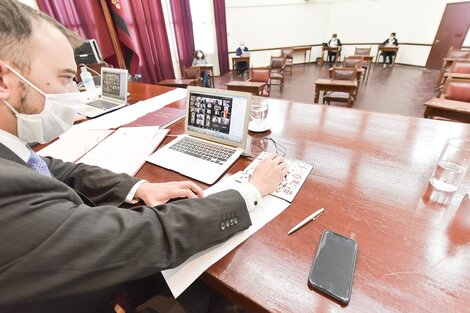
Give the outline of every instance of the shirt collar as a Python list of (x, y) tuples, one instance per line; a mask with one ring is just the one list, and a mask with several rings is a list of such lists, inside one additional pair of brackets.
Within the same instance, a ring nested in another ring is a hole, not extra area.
[(19, 157), (25, 162), (27, 162), (30, 156), (31, 152), (31, 150), (25, 145), (27, 144), (17, 137), (7, 132), (0, 129), (0, 142), (4, 145)]

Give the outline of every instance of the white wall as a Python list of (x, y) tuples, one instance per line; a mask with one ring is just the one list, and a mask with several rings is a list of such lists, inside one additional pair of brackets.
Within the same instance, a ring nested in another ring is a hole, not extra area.
[[(463, 2), (458, 0), (302, 0), (226, 0), (229, 50), (234, 51), (242, 39), (250, 49), (262, 49), (285, 46), (307, 45), (316, 44), (327, 41), (336, 32), (343, 43), (378, 42), (383, 42), (391, 32), (396, 32), (399, 42), (426, 44), (432, 44), (447, 2)], [(421, 46), (401, 45), (396, 62), (415, 65), (424, 66), (431, 47)], [(254, 66), (265, 66), (269, 60), (269, 56), (279, 53), (275, 51), (252, 53), (252, 62)], [(354, 46), (344, 46), (342, 56), (354, 53)], [(320, 48), (312, 48), (312, 61), (320, 54)], [(468, 34), (464, 45), (470, 45), (470, 38)], [(296, 59), (301, 62), (301, 55)], [(373, 50), (374, 55), (376, 51), (376, 45)]]
[(38, 9), (37, 3), (36, 0), (19, 0), (19, 1), (28, 5), (36, 9)]

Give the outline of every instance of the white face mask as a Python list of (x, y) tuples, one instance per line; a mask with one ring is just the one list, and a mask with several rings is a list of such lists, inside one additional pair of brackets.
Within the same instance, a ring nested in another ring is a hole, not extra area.
[(30, 86), (45, 97), (45, 101), (43, 111), (37, 114), (25, 114), (17, 112), (6, 100), (2, 100), (13, 112), (17, 119), (17, 129), (18, 137), (25, 142), (29, 143), (31, 142), (46, 143), (67, 131), (73, 125), (74, 119), (81, 104), (80, 92), (53, 94), (46, 94), (19, 73), (6, 64), (5, 64), (13, 73)]
[(203, 54), (199, 53), (197, 55), (198, 58), (202, 58), (203, 56)]

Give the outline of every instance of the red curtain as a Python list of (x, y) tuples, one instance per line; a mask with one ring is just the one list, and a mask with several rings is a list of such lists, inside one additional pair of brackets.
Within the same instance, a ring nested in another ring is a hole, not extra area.
[[(119, 11), (113, 13), (113, 22), (119, 21), (116, 28), (124, 55), (129, 63), (131, 73), (141, 73), (143, 82), (154, 83), (167, 78), (174, 78), (174, 74), (170, 50), (163, 12), (160, 1), (150, 0), (126, 1), (112, 0), (113, 4), (119, 4)], [(104, 58), (108, 62), (117, 67), (114, 49), (99, 0), (83, 0), (79, 1), (67, 0), (37, 0), (40, 9), (55, 18), (66, 27), (78, 31), (83, 37), (97, 40)], [(122, 23), (126, 26), (127, 32), (121, 27)], [(132, 57), (133, 52), (138, 58)], [(111, 13), (113, 8), (110, 6)]]
[(220, 75), (224, 75), (225, 73), (229, 72), (229, 66), (228, 47), (227, 36), (226, 15), (225, 0), (213, 0), (215, 21), (216, 29), (216, 34), (218, 54), (219, 65), (220, 71)]
[(47, 0), (37, 0), (38, 7), (44, 12), (58, 20), (64, 26), (80, 34), (84, 39), (96, 39), (103, 57), (107, 62), (116, 66), (117, 64), (114, 50), (111, 39), (100, 3), (95, 0), (81, 0), (79, 6), (72, 0), (63, 0), (59, 1)]
[(170, 0), (171, 9), (174, 28), (178, 52), (180, 66), (191, 66), (195, 49), (193, 30), (192, 23), (192, 19), (189, 0)]

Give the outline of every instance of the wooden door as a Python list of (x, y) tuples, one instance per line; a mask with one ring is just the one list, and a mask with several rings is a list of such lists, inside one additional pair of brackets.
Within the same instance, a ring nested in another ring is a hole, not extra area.
[(442, 65), (442, 60), (447, 54), (450, 47), (459, 48), (461, 47), (468, 31), (470, 24), (470, 2), (463, 2), (461, 3), (451, 3), (447, 4), (444, 14), (443, 14), (439, 28), (435, 37), (433, 45), (426, 64), (426, 68), (433, 69), (439, 69)]

